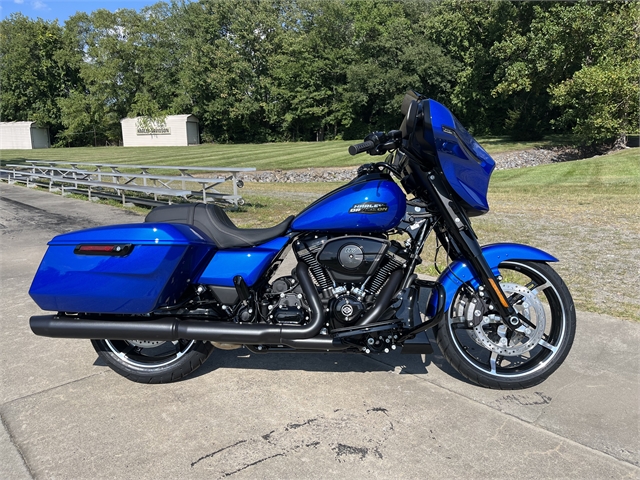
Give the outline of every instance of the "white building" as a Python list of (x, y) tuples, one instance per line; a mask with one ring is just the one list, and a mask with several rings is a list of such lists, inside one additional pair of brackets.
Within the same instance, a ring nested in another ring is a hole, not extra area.
[(0, 122), (0, 149), (25, 149), (50, 148), (49, 133), (48, 128), (38, 127), (35, 122), (29, 121), (20, 121), (18, 122)]
[(195, 145), (199, 144), (199, 121), (194, 115), (171, 115), (165, 117), (163, 121), (154, 122), (144, 117), (126, 118), (121, 120), (123, 143), (124, 147), (135, 146), (182, 146)]

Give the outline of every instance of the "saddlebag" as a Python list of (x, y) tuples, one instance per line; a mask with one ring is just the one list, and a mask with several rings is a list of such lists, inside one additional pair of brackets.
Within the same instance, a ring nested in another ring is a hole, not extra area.
[(144, 314), (166, 305), (176, 305), (192, 280), (200, 275), (216, 248), (210, 239), (194, 228), (186, 225), (162, 223), (145, 223), (101, 227), (64, 234), (56, 237), (51, 241), (34, 279), (29, 294), (41, 309), (53, 311), (122, 314)]

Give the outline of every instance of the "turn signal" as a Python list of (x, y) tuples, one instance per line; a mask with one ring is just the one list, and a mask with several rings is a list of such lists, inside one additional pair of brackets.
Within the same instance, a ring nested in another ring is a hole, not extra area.
[(503, 307), (507, 308), (510, 306), (509, 305), (501, 290), (498, 286), (493, 279), (489, 279), (489, 282), (491, 286), (496, 293), (499, 300)]

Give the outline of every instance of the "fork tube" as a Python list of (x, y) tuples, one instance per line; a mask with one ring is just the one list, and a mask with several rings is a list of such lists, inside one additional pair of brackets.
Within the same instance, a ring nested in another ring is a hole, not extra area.
[(421, 228), (416, 238), (414, 246), (414, 250), (410, 262), (406, 271), (407, 272), (403, 281), (401, 290), (405, 288), (409, 285), (411, 277), (415, 270), (416, 264), (424, 246), (424, 244), (431, 230), (433, 224), (430, 219), (425, 219), (424, 223)]
[(447, 231), (457, 245), (463, 257), (470, 263), (489, 297), (508, 328), (513, 329), (515, 325), (510, 324), (507, 320), (515, 315), (514, 309), (509, 305), (503, 292), (496, 278), (483, 255), (482, 250), (468, 220), (467, 216), (457, 206), (455, 201), (451, 199), (437, 172), (432, 171), (425, 173), (415, 162), (410, 162), (409, 167), (413, 176), (419, 183), (428, 200), (435, 202), (444, 220)]

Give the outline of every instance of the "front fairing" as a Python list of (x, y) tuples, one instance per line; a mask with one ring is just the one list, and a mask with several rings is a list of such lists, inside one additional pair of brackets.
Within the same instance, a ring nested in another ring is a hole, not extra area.
[(495, 162), (491, 157), (466, 130), (455, 117), (444, 105), (430, 99), (420, 102), (422, 125), (415, 130), (409, 141), (411, 150), (428, 163), (434, 163), (442, 173), (448, 184), (463, 203), (464, 208), (471, 215), (483, 214), (489, 210), (487, 198), (487, 193), (490, 177), (495, 167)]

